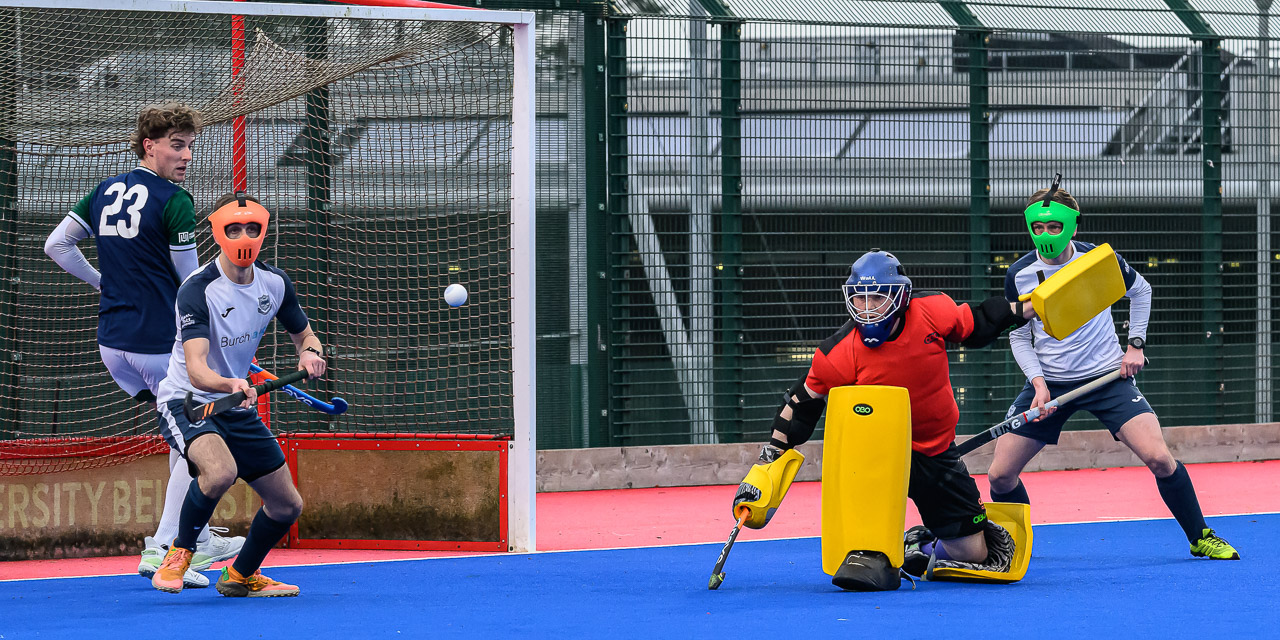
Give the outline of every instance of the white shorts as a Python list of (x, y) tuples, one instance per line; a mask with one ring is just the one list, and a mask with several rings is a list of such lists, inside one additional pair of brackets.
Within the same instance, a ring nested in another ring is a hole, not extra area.
[(149, 390), (153, 395), (158, 393), (159, 384), (166, 377), (170, 354), (143, 354), (128, 352), (99, 345), (100, 354), (103, 362), (119, 387), (132, 397), (136, 397), (140, 391)]

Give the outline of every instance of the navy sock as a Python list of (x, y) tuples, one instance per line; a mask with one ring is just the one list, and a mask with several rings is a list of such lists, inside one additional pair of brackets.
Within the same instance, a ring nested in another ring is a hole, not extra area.
[(990, 491), (992, 502), (1000, 502), (1029, 504), (1029, 497), (1021, 480), (1019, 479), (1018, 483), (1013, 489), (1006, 493), (1000, 493), (992, 489)]
[(1189, 542), (1194, 543), (1202, 537), (1204, 528), (1208, 528), (1203, 516), (1192, 482), (1184, 465), (1179, 460), (1174, 473), (1164, 478), (1156, 478), (1157, 487), (1162, 498), (1169, 510), (1184, 530)]
[(265, 509), (260, 508), (252, 523), (241, 551), (234, 561), (232, 567), (243, 576), (250, 576), (258, 570), (269, 551), (287, 534), (293, 522), (280, 522), (271, 518), (265, 513)]
[(205, 496), (199, 487), (198, 479), (193, 479), (190, 484), (180, 512), (178, 531), (175, 546), (181, 547), (194, 551), (200, 532), (209, 521), (220, 499)]

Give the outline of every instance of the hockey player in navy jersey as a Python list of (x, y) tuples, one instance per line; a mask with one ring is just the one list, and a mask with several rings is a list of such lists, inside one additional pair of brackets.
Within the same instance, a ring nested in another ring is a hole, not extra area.
[[(1018, 475), (1045, 444), (1056, 444), (1064, 423), (1076, 411), (1089, 411), (1151, 470), (1162, 498), (1188, 538), (1192, 555), (1217, 559), (1240, 559), (1236, 550), (1206, 525), (1193, 484), (1184, 465), (1173, 457), (1164, 440), (1157, 415), (1137, 387), (1135, 376), (1143, 367), (1152, 292), (1150, 284), (1117, 254), (1130, 302), (1127, 349), (1122, 352), (1109, 307), (1061, 341), (1049, 336), (1038, 319), (1010, 333), (1011, 350), (1028, 380), (1007, 413), (1009, 417), (1035, 406), (1041, 410), (1042, 417), (998, 439), (988, 474), (992, 501), (1029, 503), (1029, 497)], [(1005, 279), (1005, 298), (1014, 302), (1061, 268), (1095, 247), (1074, 239), (1081, 216), (1077, 200), (1055, 182), (1051, 188), (1039, 190), (1029, 197), (1024, 215), (1036, 249), (1014, 262)], [(1056, 410), (1045, 410), (1048, 400), (1120, 368), (1122, 377)]]
[[(153, 403), (168, 366), (174, 320), (174, 305), (179, 284), (199, 265), (196, 248), (194, 208), (191, 195), (181, 187), (192, 159), (192, 149), (202, 124), (199, 112), (181, 103), (173, 102), (142, 108), (130, 143), (139, 160), (138, 168), (105, 180), (78, 202), (46, 240), (45, 252), (68, 272), (101, 291), (97, 337), (102, 360), (119, 387), (140, 402)], [(146, 537), (138, 572), (151, 578), (163, 558), (165, 545), (177, 535), (177, 511), (191, 479), (176, 450), (171, 450), (169, 486), (155, 537)], [(191, 571), (187, 576), (188, 587), (206, 587), (209, 579), (197, 572), (236, 555), (243, 543), (243, 537), (223, 537), (202, 531)], [(89, 236), (95, 237), (100, 271), (91, 266), (76, 244)]]
[[(216, 587), (221, 594), (232, 597), (297, 596), (299, 588), (264, 577), (258, 569), (270, 549), (283, 538), (302, 511), (302, 499), (294, 486), (280, 445), (255, 411), (256, 394), (245, 377), (260, 342), (274, 318), (289, 334), (299, 354), (298, 367), (314, 378), (324, 375), (323, 347), (298, 302), (292, 282), (283, 271), (257, 259), (267, 231), (270, 213), (256, 201), (242, 192), (220, 198), (209, 218), (220, 252), (217, 258), (196, 270), (178, 289), (176, 330), (167, 375), (160, 386), (157, 409), (161, 431), (172, 445), (180, 447), (196, 479), (190, 483), (181, 511), (178, 535), (151, 581), (158, 590), (175, 593), (182, 591), (184, 574), (196, 549), (196, 536), (236, 478), (242, 478), (262, 498), (263, 506), (254, 518), (240, 554), (222, 573)], [(247, 395), (240, 407), (192, 424), (186, 417), (182, 406), (188, 391), (203, 404), (241, 390)]]

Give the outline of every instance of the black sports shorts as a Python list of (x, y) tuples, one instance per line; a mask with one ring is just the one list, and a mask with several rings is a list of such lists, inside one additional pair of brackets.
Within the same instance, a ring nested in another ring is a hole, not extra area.
[(912, 450), (908, 496), (915, 504), (922, 518), (923, 523), (937, 537), (943, 539), (957, 539), (985, 530), (986, 515), (976, 483), (956, 452), (956, 447), (953, 442), (946, 451), (934, 456), (928, 456)]

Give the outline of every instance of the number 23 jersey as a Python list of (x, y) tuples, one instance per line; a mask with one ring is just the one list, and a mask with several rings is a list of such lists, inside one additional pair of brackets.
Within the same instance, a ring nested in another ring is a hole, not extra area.
[(196, 250), (194, 208), (191, 195), (177, 185), (140, 166), (129, 172), (105, 180), (77, 203), (68, 215), (95, 237), (101, 280), (98, 338), (99, 345), (134, 353), (156, 354), (169, 352), (173, 347), (174, 307), (180, 281), (169, 251)]

